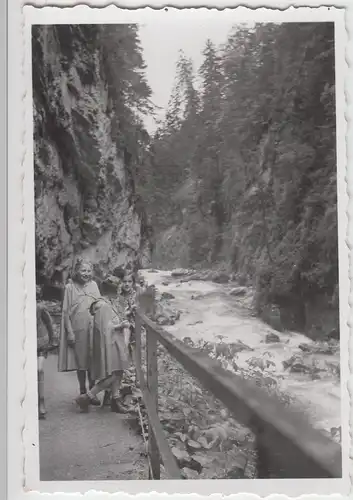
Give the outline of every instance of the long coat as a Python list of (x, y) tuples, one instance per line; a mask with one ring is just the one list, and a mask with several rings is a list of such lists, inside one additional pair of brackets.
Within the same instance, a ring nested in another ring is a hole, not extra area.
[[(93, 319), (89, 310), (92, 303), (100, 297), (100, 293), (97, 285), (94, 281), (90, 281), (85, 285), (81, 287), (73, 282), (68, 283), (65, 289), (62, 312), (61, 329), (58, 369), (62, 372), (77, 370), (90, 370), (92, 359), (92, 337)], [(67, 333), (65, 325), (65, 314), (69, 314), (73, 332), (75, 336), (75, 346), (72, 347), (67, 344)]]
[(92, 378), (96, 380), (101, 380), (109, 376), (115, 371), (126, 370), (129, 366), (129, 358), (128, 347), (125, 340), (124, 332), (116, 326), (124, 319), (112, 304), (106, 300), (102, 299), (96, 312), (94, 317), (93, 336), (93, 351), (91, 371)]

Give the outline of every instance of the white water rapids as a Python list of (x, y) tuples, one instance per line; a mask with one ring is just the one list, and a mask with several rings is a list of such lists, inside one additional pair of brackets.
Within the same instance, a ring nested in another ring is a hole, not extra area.
[[(336, 377), (328, 371), (318, 380), (313, 380), (308, 374), (294, 373), (284, 369), (282, 362), (289, 359), (293, 354), (303, 353), (297, 346), (302, 343), (310, 344), (314, 342), (303, 335), (293, 332), (280, 333), (275, 331), (258, 318), (251, 316), (246, 308), (239, 305), (239, 301), (228, 294), (232, 286), (218, 284), (207, 281), (191, 281), (183, 282), (179, 279), (171, 277), (171, 271), (159, 271), (145, 270), (143, 274), (149, 285), (154, 285), (159, 292), (169, 292), (175, 297), (170, 304), (182, 313), (175, 325), (164, 327), (177, 338), (189, 337), (195, 341), (201, 339), (214, 342), (218, 340), (216, 336), (223, 335), (223, 342), (232, 342), (241, 341), (254, 350), (237, 353), (236, 363), (240, 366), (245, 366), (248, 359), (269, 353), (270, 359), (274, 363), (272, 377), (280, 380), (280, 388), (294, 397), (296, 401), (307, 415), (314, 426), (328, 431), (333, 427), (339, 427), (341, 423), (340, 407), (341, 393), (340, 384)], [(339, 353), (334, 355), (326, 355), (318, 354), (312, 355), (315, 360), (321, 363), (339, 363)], [(264, 343), (267, 333), (276, 333), (280, 338), (280, 342), (269, 344)]]

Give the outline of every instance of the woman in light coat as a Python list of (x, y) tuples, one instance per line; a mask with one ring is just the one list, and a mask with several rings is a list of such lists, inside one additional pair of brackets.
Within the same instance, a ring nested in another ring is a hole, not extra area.
[[(87, 376), (90, 389), (94, 386), (94, 379), (91, 375), (92, 341), (92, 332), (93, 324), (92, 317), (90, 313), (90, 305), (100, 297), (100, 293), (96, 283), (92, 278), (93, 270), (91, 262), (83, 260), (79, 260), (76, 264), (72, 280), (66, 285), (65, 290), (62, 311), (61, 334), (59, 354), (59, 372), (76, 371), (79, 385), (79, 390), (81, 395), (87, 393), (86, 380)], [(101, 405), (97, 398), (90, 402), (96, 405)]]

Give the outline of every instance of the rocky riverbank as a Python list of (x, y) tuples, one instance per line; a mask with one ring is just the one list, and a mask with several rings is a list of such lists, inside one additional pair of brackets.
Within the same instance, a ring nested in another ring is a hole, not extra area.
[(329, 431), (340, 426), (340, 362), (339, 345), (336, 340), (314, 341), (299, 333), (290, 331), (278, 332), (253, 315), (252, 306), (253, 290), (238, 286), (236, 282), (219, 283), (211, 276), (205, 282), (200, 275), (186, 270), (167, 271), (145, 270), (144, 275), (149, 284), (156, 286), (158, 303), (164, 305), (164, 310), (171, 309), (174, 316), (168, 325), (167, 313), (162, 321), (167, 330), (180, 339), (188, 339), (210, 351), (210, 355), (218, 356), (226, 368), (232, 370), (236, 369), (247, 370), (252, 377), (261, 376), (273, 381), (279, 394), (286, 395), (307, 414), (314, 426)]
[[(321, 430), (336, 441), (340, 441), (340, 384), (339, 343), (334, 340), (315, 342), (295, 332), (278, 332), (256, 317), (252, 311), (253, 291), (234, 282), (214, 278), (216, 276), (178, 270), (173, 272), (146, 270), (144, 276), (150, 285), (154, 285), (156, 292), (156, 313), (154, 319), (171, 333), (188, 344), (206, 351), (210, 356), (218, 359), (225, 368), (246, 379), (251, 379), (264, 390), (277, 396), (285, 405), (295, 407), (307, 415), (313, 426)], [(195, 479), (256, 477), (256, 457), (254, 437), (251, 432), (233, 419), (226, 408), (209, 394), (160, 346), (158, 359), (159, 365), (159, 414), (170, 445), (185, 478)]]

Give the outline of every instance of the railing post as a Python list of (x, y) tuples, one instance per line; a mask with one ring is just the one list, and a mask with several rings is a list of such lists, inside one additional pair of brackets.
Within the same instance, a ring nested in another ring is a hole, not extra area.
[[(146, 332), (147, 356), (147, 387), (150, 394), (152, 403), (155, 407), (158, 413), (158, 377), (157, 354), (157, 338), (153, 331), (148, 327)], [(160, 456), (157, 443), (151, 426), (149, 421), (149, 430), (148, 452), (150, 459), (152, 472), (150, 469), (149, 475), (151, 476), (151, 471), (153, 476), (148, 478), (153, 479), (160, 479)]]
[(268, 460), (268, 456), (266, 448), (262, 442), (262, 434), (264, 430), (258, 427), (255, 436), (255, 440), (257, 459), (257, 467), (256, 465), (257, 473), (257, 477), (260, 479), (268, 479), (270, 476)]

